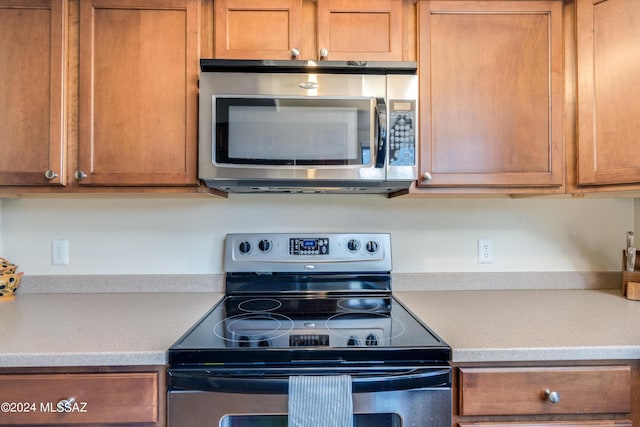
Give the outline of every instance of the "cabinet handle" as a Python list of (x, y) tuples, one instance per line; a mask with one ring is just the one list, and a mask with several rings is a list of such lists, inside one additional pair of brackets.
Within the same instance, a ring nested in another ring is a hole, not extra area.
[(74, 175), (74, 177), (78, 180), (82, 180), (86, 178), (87, 176), (87, 175), (84, 171), (80, 170), (77, 170)]
[(324, 48), (321, 48), (319, 52), (320, 58), (321, 59), (325, 59), (327, 58), (329, 53), (328, 49)]
[(52, 170), (50, 169), (46, 171), (45, 171), (44, 175), (47, 180), (52, 180), (58, 176), (59, 175)]
[(428, 181), (432, 180), (432, 176), (429, 172), (425, 172), (423, 175), (423, 181)]
[(559, 403), (560, 401), (560, 395), (558, 392), (549, 390), (550, 389), (545, 389), (544, 392), (546, 399), (550, 402), (554, 404)]
[(291, 51), (291, 57), (295, 59), (299, 57), (300, 55), (300, 50), (296, 48), (292, 48)]

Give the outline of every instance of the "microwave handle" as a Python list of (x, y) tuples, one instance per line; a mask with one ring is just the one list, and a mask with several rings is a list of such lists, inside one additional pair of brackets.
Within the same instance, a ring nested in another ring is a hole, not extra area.
[(385, 166), (387, 149), (387, 111), (385, 102), (383, 98), (377, 98), (377, 101), (375, 109), (376, 142), (376, 161), (375, 168), (382, 168)]

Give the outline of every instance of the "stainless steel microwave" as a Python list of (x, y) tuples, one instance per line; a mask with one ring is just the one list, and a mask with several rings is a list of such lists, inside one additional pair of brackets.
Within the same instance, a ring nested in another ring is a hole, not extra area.
[(417, 179), (418, 115), (416, 63), (410, 62), (370, 63), (290, 61), (201, 60), (199, 107), (199, 177), (207, 186), (227, 192), (352, 193), (403, 193)]

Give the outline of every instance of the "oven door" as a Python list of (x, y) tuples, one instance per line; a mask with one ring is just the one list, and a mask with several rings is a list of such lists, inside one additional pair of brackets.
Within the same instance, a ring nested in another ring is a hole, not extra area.
[(203, 369), (169, 369), (168, 427), (287, 427), (288, 390), (288, 375), (350, 374), (352, 378), (354, 427), (419, 427), (450, 427), (452, 410), (451, 370), (449, 366), (435, 367), (411, 367), (384, 369), (379, 367), (348, 369), (341, 368), (265, 369), (241, 369), (225, 368)]

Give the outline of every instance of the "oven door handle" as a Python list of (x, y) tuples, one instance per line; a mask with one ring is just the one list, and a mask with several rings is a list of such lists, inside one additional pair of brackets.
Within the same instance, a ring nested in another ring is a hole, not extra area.
[(387, 372), (382, 368), (377, 368), (374, 372), (360, 369), (353, 371), (347, 368), (308, 368), (288, 369), (284, 368), (262, 369), (223, 368), (217, 369), (200, 368), (192, 369), (178, 368), (169, 370), (169, 386), (173, 390), (213, 391), (235, 393), (245, 393), (250, 389), (252, 393), (271, 394), (287, 394), (289, 377), (303, 375), (352, 375), (352, 393), (364, 393), (429, 388), (451, 387), (451, 369), (448, 365), (441, 367), (412, 367), (399, 369), (392, 369)]

